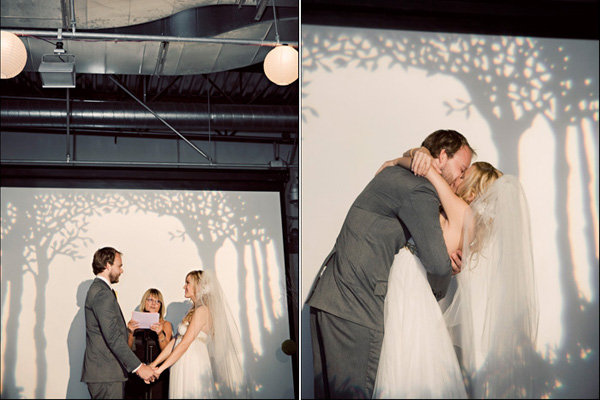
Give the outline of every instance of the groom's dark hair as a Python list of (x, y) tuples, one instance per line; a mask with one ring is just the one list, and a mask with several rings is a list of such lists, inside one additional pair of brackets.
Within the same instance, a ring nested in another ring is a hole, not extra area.
[(97, 250), (94, 254), (92, 264), (93, 271), (96, 276), (98, 274), (105, 270), (106, 263), (113, 264), (115, 259), (115, 254), (123, 254), (112, 247), (105, 247)]
[(463, 146), (467, 146), (475, 156), (477, 154), (469, 144), (466, 138), (458, 132), (454, 130), (438, 130), (428, 135), (421, 145), (429, 150), (432, 157), (437, 158), (443, 148), (450, 159), (452, 158), (457, 151)]

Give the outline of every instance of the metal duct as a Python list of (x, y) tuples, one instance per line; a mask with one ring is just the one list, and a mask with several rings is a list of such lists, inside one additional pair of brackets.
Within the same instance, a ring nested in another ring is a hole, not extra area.
[[(211, 130), (230, 130), (252, 132), (298, 132), (298, 108), (294, 106), (276, 105), (234, 105), (210, 104), (210, 115), (207, 104), (187, 103), (150, 103), (148, 106), (177, 129), (198, 131), (209, 127), (209, 119)], [(94, 101), (71, 101), (71, 111), (70, 128), (164, 129), (165, 125), (138, 104), (126, 102)], [(1, 99), (0, 122), (3, 128), (41, 128), (48, 127), (59, 128), (66, 127), (66, 109), (64, 101), (41, 100)]]

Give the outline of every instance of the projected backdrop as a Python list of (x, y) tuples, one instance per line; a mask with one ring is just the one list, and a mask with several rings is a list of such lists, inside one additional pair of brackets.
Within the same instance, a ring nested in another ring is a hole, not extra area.
[[(546, 391), (538, 395), (593, 397), (598, 395), (598, 166), (598, 41), (587, 41), (360, 29), (302, 25), (302, 284), (304, 301), (321, 263), (332, 247), (350, 205), (384, 161), (400, 156), (406, 149), (419, 146), (426, 135), (438, 129), (454, 129), (464, 134), (479, 155), (476, 159), (490, 162), (506, 173), (517, 175), (523, 184), (530, 206), (537, 281), (541, 312), (538, 339), (538, 350), (550, 372)], [(302, 352), (303, 395), (312, 396), (312, 369), (308, 314), (303, 307)]]
[(124, 272), (116, 288), (124, 316), (128, 321), (146, 289), (156, 287), (163, 293), (167, 308), (166, 318), (176, 327), (190, 306), (184, 299), (183, 286), (186, 274), (193, 269), (215, 269), (242, 335), (245, 367), (251, 377), (254, 397), (293, 398), (292, 360), (280, 350), (281, 342), (289, 338), (280, 200), (278, 192), (194, 191), (25, 188), (2, 187), (1, 243), (2, 267), (2, 398), (89, 398), (86, 385), (80, 382), (85, 336), (83, 306), (87, 289), (94, 277), (91, 267), (92, 254), (100, 247), (111, 246), (123, 252)]

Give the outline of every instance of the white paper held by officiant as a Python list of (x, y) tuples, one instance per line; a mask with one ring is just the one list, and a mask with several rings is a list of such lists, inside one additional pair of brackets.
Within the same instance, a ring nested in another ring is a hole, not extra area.
[(150, 329), (151, 325), (159, 322), (159, 314), (157, 313), (141, 312), (137, 311), (133, 311), (132, 315), (132, 319), (139, 323), (138, 329)]

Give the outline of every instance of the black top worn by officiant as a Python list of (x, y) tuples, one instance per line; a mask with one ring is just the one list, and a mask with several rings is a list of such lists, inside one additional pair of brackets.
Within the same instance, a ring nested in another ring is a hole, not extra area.
[[(130, 373), (125, 389), (125, 399), (168, 399), (169, 370), (165, 370), (157, 380), (149, 384), (147, 384), (135, 374)], [(136, 329), (134, 332), (134, 342), (132, 350), (144, 364), (150, 364), (161, 352), (158, 336), (155, 332), (149, 329)]]

